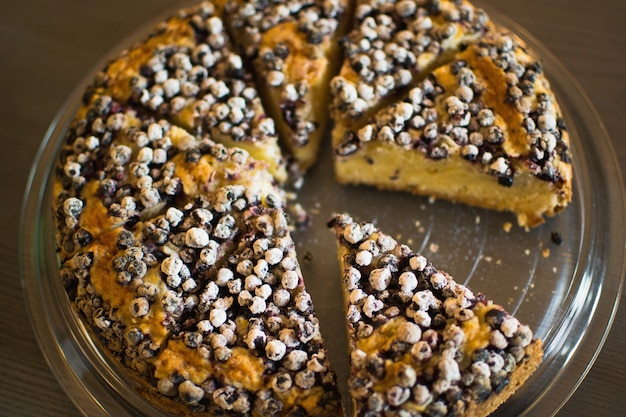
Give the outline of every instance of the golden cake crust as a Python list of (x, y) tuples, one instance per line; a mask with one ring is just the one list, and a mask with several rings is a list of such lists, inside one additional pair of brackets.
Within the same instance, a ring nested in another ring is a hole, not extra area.
[(112, 59), (96, 77), (88, 92), (92, 94), (108, 95), (122, 103), (128, 103), (163, 117), (197, 135), (210, 135), (211, 139), (230, 147), (237, 146), (246, 150), (257, 159), (267, 161), (274, 176), (280, 182), (286, 182), (287, 176), (284, 158), (278, 144), (278, 138), (273, 119), (268, 118), (252, 78), (225, 29), (219, 8), (207, 1), (197, 6), (181, 10), (178, 14), (157, 25), (147, 37)]
[(528, 359), (518, 368), (513, 371), (511, 375), (509, 384), (502, 390), (498, 396), (492, 397), (481, 403), (470, 403), (466, 411), (466, 416), (488, 416), (493, 412), (501, 405), (523, 385), (537, 369), (541, 363), (543, 355), (542, 343), (540, 340), (526, 347), (526, 355)]
[(344, 60), (340, 72), (331, 82), (332, 94), (331, 110), (334, 123), (339, 129), (358, 127), (378, 110), (393, 101), (396, 96), (421, 79), (433, 69), (449, 60), (452, 55), (459, 50), (462, 43), (478, 39), (490, 31), (492, 25), (486, 13), (465, 0), (459, 1), (394, 2), (366, 1), (356, 1), (353, 28), (343, 42)]

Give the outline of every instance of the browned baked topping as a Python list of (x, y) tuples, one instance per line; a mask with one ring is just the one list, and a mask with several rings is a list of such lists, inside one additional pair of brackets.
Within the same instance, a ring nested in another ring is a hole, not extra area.
[[(279, 132), (304, 170), (314, 162), (330, 102), (336, 121), (353, 120), (335, 151), (337, 158), (346, 158), (375, 141), (426, 155), (429, 162), (458, 155), (510, 187), (522, 168), (549, 183), (571, 181), (569, 143), (561, 114), (538, 62), (515, 36), (493, 31), (487, 15), (464, 0), (356, 1), (354, 30), (342, 42), (345, 54), (344, 69), (334, 78), (333, 58), (351, 6), (344, 0), (298, 0), (286, 2), (217, 0), (186, 9), (156, 26), (148, 36), (110, 61), (91, 83), (63, 142), (56, 167), (53, 204), (61, 278), (73, 307), (98, 337), (107, 350), (146, 385), (146, 396), (168, 411), (230, 416), (341, 417), (339, 395), (311, 298), (305, 286), (285, 212), (287, 171), (276, 137)], [(369, 223), (357, 224), (347, 215), (338, 215), (329, 223), (339, 238), (352, 364), (349, 388), (360, 416), (438, 416), (489, 413), (503, 401), (534, 371), (541, 359), (541, 342), (533, 340), (532, 331), (497, 305), (471, 291)], [(301, 206), (293, 205), (291, 213), (298, 223), (309, 221)], [(272, 107), (277, 123), (266, 114), (258, 90)], [(386, 100), (407, 93), (388, 108)], [(263, 80), (268, 88), (256, 90)]]
[(339, 39), (347, 27), (347, 13), (349, 5), (347, 0), (302, 0), (281, 2), (230, 0), (223, 3), (224, 14), (235, 41), (253, 65), (266, 108), (271, 116), (277, 121), (277, 128), (285, 148), (303, 172), (315, 162), (328, 119), (326, 104), (329, 99), (329, 79), (336, 74), (339, 58)]
[[(227, 148), (206, 138), (198, 138), (164, 120), (141, 114), (112, 100), (109, 96), (93, 96), (91, 102), (81, 108), (66, 136), (65, 144), (60, 153), (55, 205), (60, 234), (58, 245), (67, 256), (96, 235), (121, 226), (132, 227), (137, 223), (154, 217), (175, 203), (181, 206), (196, 196), (197, 188), (208, 194), (227, 184), (243, 184), (260, 195), (275, 194), (274, 200), (282, 201), (282, 193), (273, 184), (273, 180), (267, 172), (267, 164), (251, 159), (246, 151), (238, 148)], [(189, 167), (184, 164), (196, 164)]]
[[(303, 34), (306, 42), (312, 45), (319, 45), (325, 40), (332, 38), (339, 26), (339, 20), (342, 16), (346, 7), (346, 2), (341, 0), (298, 0), (286, 2), (272, 2), (260, 0), (248, 1), (228, 0), (223, 6), (234, 31), (241, 33), (242, 42), (245, 46), (245, 54), (251, 58), (261, 53), (260, 47), (263, 41), (263, 34), (285, 23), (295, 23), (294, 29)], [(272, 58), (277, 61), (284, 58), (285, 51)], [(299, 36), (295, 32), (293, 36)]]
[(63, 263), (61, 272), (72, 301), (77, 309), (94, 328), (110, 351), (124, 364), (155, 383), (155, 388), (162, 396), (176, 398), (196, 412), (207, 411), (224, 415), (286, 415), (337, 416), (340, 411), (339, 397), (310, 297), (304, 285), (285, 216), (282, 210), (258, 206), (256, 196), (250, 201), (243, 186), (219, 189), (215, 195), (228, 196), (229, 204), (222, 205), (216, 200), (196, 199), (180, 209), (172, 206), (163, 214), (130, 229), (120, 228), (104, 233)]
[(339, 122), (333, 131), (336, 177), (342, 183), (366, 184), (386, 189), (402, 190), (418, 194), (436, 197), (495, 210), (510, 211), (517, 215), (519, 226), (534, 227), (566, 208), (572, 198), (572, 169), (568, 133), (557, 101), (543, 72), (541, 63), (522, 40), (502, 29), (494, 26), (487, 35), (461, 44), (459, 52), (450, 57), (448, 62), (428, 72), (423, 80), (411, 86), (406, 93), (396, 94), (393, 102), (384, 106), (370, 117), (363, 117), (350, 123)]

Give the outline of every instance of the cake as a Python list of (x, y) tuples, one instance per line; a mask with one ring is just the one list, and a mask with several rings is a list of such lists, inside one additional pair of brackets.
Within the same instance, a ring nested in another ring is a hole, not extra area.
[(457, 416), (486, 417), (516, 391), (538, 367), (543, 358), (542, 341), (534, 339), (531, 329), (483, 294), (475, 294), (467, 287), (458, 283), (447, 273), (437, 269), (425, 258), (383, 232), (371, 223), (358, 223), (343, 213), (332, 218), (328, 225), (336, 233), (343, 284), (350, 355), (350, 374), (348, 383), (356, 416), (384, 415)]
[[(291, 232), (294, 226), (291, 186), (302, 173), (313, 169), (325, 137), (331, 142), (337, 181), (415, 193), (517, 214), (519, 225), (532, 228), (564, 209), (570, 200), (572, 175), (568, 134), (556, 99), (536, 57), (523, 41), (493, 24), (484, 11), (463, 0), (394, 1), (296, 0), (287, 2), (218, 0), (183, 9), (154, 26), (143, 38), (111, 58), (90, 82), (60, 147), (54, 177), (52, 204), (60, 277), (72, 309), (102, 353), (132, 379), (143, 396), (161, 410), (176, 415), (322, 417), (343, 416), (339, 388), (307, 284), (326, 277), (303, 277)], [(499, 305), (470, 290), (369, 223), (356, 224), (348, 215), (337, 215), (330, 223), (338, 238), (346, 304), (351, 370), (348, 387), (358, 416), (487, 415), (505, 401), (538, 367), (542, 357), (541, 341)]]
[(274, 120), (267, 116), (256, 87), (242, 57), (238, 53), (225, 29), (219, 10), (211, 2), (204, 2), (197, 6), (182, 10), (176, 15), (156, 25), (147, 36), (112, 59), (101, 72), (97, 74), (87, 93), (105, 94), (122, 103), (128, 103), (163, 117), (196, 135), (209, 134), (213, 140), (229, 147), (235, 146), (244, 149), (257, 159), (267, 161), (273, 174), (278, 182), (284, 183), (287, 179), (285, 160), (280, 149)]
[(287, 151), (295, 160), (300, 171), (306, 171), (317, 159), (321, 142), (326, 135), (328, 118), (327, 104), (330, 92), (329, 81), (336, 72), (340, 58), (339, 40), (346, 29), (349, 18), (348, 0), (301, 0), (282, 2), (232, 0), (228, 1), (221, 0), (224, 4), (225, 18), (231, 29), (234, 39), (253, 67), (268, 112), (275, 121), (278, 133)]
[(244, 149), (227, 148), (206, 138), (199, 138), (163, 119), (157, 119), (116, 102), (109, 96), (90, 96), (78, 111), (66, 135), (65, 144), (61, 149), (56, 174), (54, 206), (58, 228), (57, 243), (62, 260), (72, 256), (77, 248), (104, 233), (120, 227), (132, 227), (139, 222), (150, 219), (166, 210), (173, 201), (185, 198), (177, 204), (187, 203), (198, 196), (215, 193), (220, 187), (241, 185), (253, 191), (263, 199), (268, 198), (281, 206), (285, 194), (277, 187), (266, 162), (253, 160)]
[(401, 190), (486, 208), (516, 213), (519, 226), (527, 228), (537, 226), (566, 207), (572, 196), (572, 173), (569, 137), (558, 103), (542, 70), (541, 64), (520, 38), (507, 31), (494, 30), (480, 40), (463, 46), (450, 62), (436, 68), (395, 102), (381, 109), (363, 125), (340, 132), (336, 130), (333, 139), (337, 180), (342, 183), (366, 184), (385, 189)]
[(404, 91), (436, 67), (448, 61), (464, 42), (476, 40), (489, 32), (491, 25), (488, 15), (481, 9), (464, 0), (389, 1), (377, 0), (356, 0), (353, 27), (343, 41), (343, 62), (339, 74), (332, 79), (331, 86), (332, 96), (331, 109), (335, 132), (340, 132), (349, 127), (358, 127), (376, 111), (393, 100), (396, 95)]

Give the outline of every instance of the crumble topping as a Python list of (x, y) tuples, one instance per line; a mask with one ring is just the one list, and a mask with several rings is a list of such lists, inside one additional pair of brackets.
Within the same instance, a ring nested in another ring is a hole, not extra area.
[[(198, 198), (178, 210), (182, 216), (175, 227), (162, 215), (146, 223), (139, 223), (131, 230), (121, 227), (102, 235), (100, 240), (87, 245), (63, 263), (61, 271), (72, 300), (80, 311), (96, 328), (107, 347), (130, 368), (157, 380), (156, 387), (163, 396), (176, 397), (196, 411), (232, 411), (236, 413), (290, 411), (307, 413), (315, 405), (331, 415), (339, 406), (334, 374), (330, 368), (310, 297), (304, 286), (284, 212), (280, 209), (270, 209), (248, 202), (232, 212), (220, 212)], [(238, 225), (228, 235), (216, 236), (218, 223), (230, 217)], [(154, 223), (168, 230), (167, 238), (163, 239), (152, 233)], [(107, 247), (109, 233), (124, 243), (116, 248)], [(271, 370), (268, 383), (258, 380), (264, 369)], [(202, 238), (188, 240), (190, 234)]]
[[(310, 109), (312, 103), (327, 86), (318, 85), (327, 66), (332, 66), (332, 62), (328, 62), (336, 48), (335, 36), (339, 31), (347, 5), (345, 1), (339, 0), (314, 1), (310, 0), (297, 0), (284, 3), (278, 3), (262, 1), (244, 2), (235, 0), (226, 2), (224, 10), (235, 38), (242, 47), (246, 56), (254, 62), (255, 68), (261, 77), (275, 96), (275, 118), (281, 118), (286, 126), (282, 133), (284, 138), (292, 147), (301, 148), (311, 144), (311, 135), (318, 130), (325, 120)], [(310, 161), (303, 160), (298, 162), (309, 165)]]
[[(98, 73), (86, 94), (86, 101), (92, 95), (109, 95), (118, 102), (131, 105), (176, 124), (199, 136), (210, 135), (211, 139), (228, 145), (237, 144), (253, 154), (258, 159), (267, 160), (278, 181), (285, 181), (285, 162), (277, 145), (277, 134), (273, 119), (266, 115), (255, 85), (242, 57), (236, 53), (219, 12), (211, 2), (204, 2), (197, 6), (182, 10), (179, 14), (158, 25), (146, 39), (121, 53), (119, 57), (110, 61), (104, 70)], [(160, 152), (156, 158), (164, 156)]]
[[(338, 393), (309, 294), (304, 283), (284, 212), (286, 195), (267, 172), (268, 165), (233, 145), (277, 139), (273, 120), (266, 116), (244, 59), (234, 51), (214, 4), (207, 1), (160, 24), (144, 43), (132, 48), (95, 77), (60, 152), (54, 203), (61, 277), (76, 310), (93, 326), (105, 347), (125, 365), (151, 381), (159, 395), (176, 399), (194, 411), (230, 415), (337, 415), (340, 411)], [(542, 179), (560, 181), (559, 159), (569, 164), (565, 127), (538, 62), (528, 57), (516, 38), (501, 35), (463, 46), (468, 52), (449, 64), (455, 88), (436, 74), (424, 78), (417, 74), (442, 58), (464, 36), (481, 36), (490, 26), (485, 13), (462, 1), (406, 1), (359, 3), (356, 30), (342, 41), (357, 81), (339, 76), (331, 82), (336, 107), (355, 118), (369, 110), (375, 102), (402, 88), (409, 95), (346, 136), (336, 153), (347, 156), (373, 140), (414, 149), (436, 160), (459, 154), (496, 176), (502, 185), (512, 186), (516, 158), (528, 151), (532, 156), (522, 160)], [(463, 412), (470, 400), (483, 401), (507, 387), (511, 370), (528, 359), (525, 348), (534, 342), (531, 330), (485, 298), (472, 292), (370, 223), (356, 224), (348, 216), (338, 216), (331, 222), (348, 254), (344, 275), (350, 336), (356, 341), (350, 357), (354, 370), (348, 385), (360, 408), (370, 415), (402, 413), (407, 403), (424, 416)], [(346, 4), (337, 0), (319, 2), (306, 0), (277, 3), (228, 1), (225, 7), (233, 26), (250, 39), (243, 58), (260, 60), (270, 86), (281, 89), (281, 113), (294, 132), (294, 143), (305, 145), (318, 123), (298, 118), (296, 109), (311, 93), (306, 82), (290, 80), (284, 66), (294, 50), (285, 42), (263, 47), (260, 36), (285, 22), (294, 25), (311, 48), (318, 47), (335, 35)], [(481, 72), (472, 68), (476, 61), (489, 62), (502, 71), (506, 86), (504, 101), (522, 115), (523, 140), (507, 143), (506, 121), (487, 99)], [(297, 204), (291, 211), (302, 225), (310, 220)], [(230, 146), (215, 144), (219, 137)]]

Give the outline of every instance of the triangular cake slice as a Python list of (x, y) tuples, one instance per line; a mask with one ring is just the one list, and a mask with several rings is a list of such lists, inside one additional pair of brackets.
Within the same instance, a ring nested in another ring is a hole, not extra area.
[(341, 138), (334, 138), (336, 177), (340, 183), (370, 184), (379, 188), (401, 190), (492, 209), (514, 212), (522, 227), (534, 227), (564, 209), (571, 200), (572, 188), (572, 172), (568, 133), (557, 101), (543, 72), (541, 63), (520, 39), (508, 32), (494, 31), (483, 39), (470, 45), (450, 62), (438, 68), (397, 102), (381, 110), (360, 129), (348, 129)]
[(491, 28), (489, 17), (484, 11), (465, 0), (429, 0), (421, 1), (403, 0), (397, 1), (357, 0), (353, 28), (343, 40), (343, 62), (340, 72), (331, 82), (332, 101), (331, 114), (335, 124), (333, 136), (341, 137), (345, 128), (360, 127), (372, 114), (418, 81), (433, 68), (450, 59), (459, 49), (463, 42), (475, 40), (485, 35)]
[(331, 368), (310, 294), (306, 290), (286, 216), (282, 209), (251, 205), (241, 210), (240, 240), (234, 251), (198, 294), (199, 302), (194, 319), (187, 322), (156, 363), (156, 374), (161, 381), (176, 381), (181, 372), (194, 372), (187, 368), (188, 360), (177, 360), (188, 355), (187, 339), (201, 334), (213, 353), (212, 362), (204, 369), (207, 377), (203, 387), (211, 392), (217, 415), (240, 416), (245, 415), (339, 417), (343, 415), (334, 373)]
[[(105, 349), (103, 353), (126, 366), (145, 397), (159, 407), (177, 415), (206, 415), (237, 416), (252, 415), (336, 417), (342, 415), (339, 395), (310, 296), (306, 290), (284, 212), (279, 208), (268, 208), (258, 205), (258, 198), (241, 187), (228, 187), (207, 198), (198, 198), (182, 207), (170, 206), (164, 214), (131, 227), (121, 227), (101, 234), (62, 264), (60, 273), (72, 304)], [(234, 194), (231, 204), (224, 205), (221, 196)]]
[(269, 195), (275, 206), (284, 205), (284, 195), (269, 172), (267, 162), (252, 159), (246, 150), (238, 148), (229, 148), (206, 139), (199, 139), (165, 120), (139, 113), (117, 102), (110, 97), (93, 95), (78, 111), (66, 134), (56, 171), (53, 206), (58, 227), (57, 242), (61, 259), (69, 258), (80, 248), (99, 235), (120, 227), (132, 228), (136, 224), (164, 213), (168, 205), (175, 203), (182, 206), (202, 193), (207, 194), (227, 185), (241, 185), (256, 192), (264, 202)]
[(506, 312), (504, 308), (458, 283), (448, 274), (435, 268), (427, 259), (396, 241), (370, 223), (356, 223), (347, 215), (337, 215), (328, 223), (337, 236), (346, 307), (350, 357), (349, 389), (354, 402), (356, 416), (383, 415), (403, 415), (438, 416), (448, 415), (481, 417), (489, 414), (510, 397), (534, 372), (542, 360), (542, 342), (534, 338), (531, 329)]
[(259, 87), (267, 110), (276, 123), (280, 137), (294, 158), (301, 170), (305, 170), (315, 162), (322, 138), (325, 134), (328, 119), (329, 83), (338, 70), (340, 60), (338, 40), (346, 28), (349, 15), (347, 0), (301, 0), (285, 2), (231, 0), (222, 1), (225, 15), (234, 39), (241, 47), (245, 56), (252, 61)]
[(101, 72), (97, 74), (87, 94), (109, 95), (121, 103), (130, 103), (139, 110), (151, 112), (181, 126), (196, 135), (210, 134), (212, 140), (230, 147), (237, 146), (244, 149), (257, 159), (268, 161), (270, 170), (280, 183), (286, 180), (285, 162), (278, 144), (277, 132), (273, 120), (266, 114), (251, 76), (247, 69), (241, 56), (236, 53), (218, 11), (212, 3), (204, 2), (197, 6), (182, 10), (176, 15), (158, 24), (147, 37), (112, 59)]
[[(336, 417), (342, 415), (339, 394), (310, 296), (305, 287), (284, 210), (256, 205), (238, 206), (234, 204), (227, 216), (233, 216), (238, 242), (231, 253), (214, 263), (214, 257), (205, 254), (211, 247), (186, 246), (174, 256), (190, 271), (190, 278), (197, 286), (177, 295), (184, 306), (190, 305), (177, 321), (177, 328), (152, 363), (158, 391), (163, 396), (181, 400), (194, 411), (207, 411), (209, 415), (240, 416), (251, 415)], [(214, 227), (211, 239), (221, 230)]]

